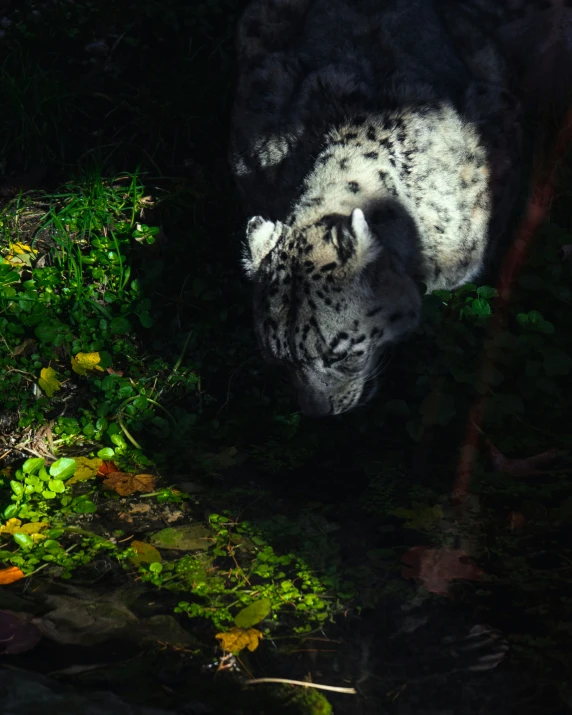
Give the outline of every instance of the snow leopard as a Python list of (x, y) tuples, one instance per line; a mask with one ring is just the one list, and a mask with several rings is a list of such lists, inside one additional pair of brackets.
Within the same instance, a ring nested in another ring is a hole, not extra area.
[(253, 0), (242, 14), (237, 33), (238, 80), (232, 115), (230, 162), (248, 217), (243, 265), (253, 284), (255, 329), (263, 357), (287, 370), (304, 414), (316, 416), (338, 415), (366, 403), (376, 393), (376, 370), (386, 346), (409, 336), (419, 325), (422, 290), (451, 290), (477, 278), (508, 220), (521, 188), (522, 142), (522, 105), (510, 52), (529, 31), (531, 12), (569, 12), (565, 0), (271, 0)]

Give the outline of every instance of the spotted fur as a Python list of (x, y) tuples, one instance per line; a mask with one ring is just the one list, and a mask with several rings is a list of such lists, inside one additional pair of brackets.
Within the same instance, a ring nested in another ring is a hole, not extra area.
[(419, 322), (421, 282), (430, 289), (454, 288), (478, 277), (495, 236), (502, 232), (520, 186), (520, 104), (512, 93), (509, 69), (499, 40), (490, 33), (515, 20), (516, 0), (499, 13), (493, 4), (503, 0), (255, 0), (246, 10), (238, 30), (239, 80), (233, 115), (231, 164), (249, 214), (243, 267), (254, 283), (256, 330), (265, 358), (288, 369), (304, 412), (317, 415), (338, 414), (368, 400), (374, 392), (374, 375), (384, 346), (411, 333)]

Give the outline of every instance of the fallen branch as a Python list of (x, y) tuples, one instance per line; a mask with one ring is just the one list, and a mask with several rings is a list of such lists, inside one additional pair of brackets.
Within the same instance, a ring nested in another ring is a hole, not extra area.
[(357, 694), (357, 691), (353, 688), (349, 688), (325, 685), (310, 682), (281, 678), (258, 678), (246, 682), (247, 685), (272, 682), (296, 685), (330, 691), (348, 694)]

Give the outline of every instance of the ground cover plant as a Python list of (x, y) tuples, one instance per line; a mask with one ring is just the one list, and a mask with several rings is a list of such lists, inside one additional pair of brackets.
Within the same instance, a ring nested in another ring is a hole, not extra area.
[[(226, 165), (227, 114), (233, 79), (232, 32), (240, 2), (54, 2), (2, 5), (0, 273), (0, 632), (5, 661), (40, 672), (75, 666), (75, 687), (110, 687), (133, 700), (177, 709), (191, 695), (216, 709), (238, 704), (247, 712), (397, 712), (408, 712), (431, 691), (436, 707), (450, 707), (451, 682), (422, 679), (395, 643), (405, 612), (425, 607), (500, 628), (512, 650), (497, 670), (523, 711), (557, 712), (570, 698), (571, 507), (569, 409), (572, 368), (570, 167), (563, 152), (549, 161), (553, 195), (508, 296), (495, 276), (457, 290), (425, 296), (423, 325), (413, 340), (388, 353), (381, 396), (364, 410), (322, 423), (300, 417), (287, 387), (259, 361), (251, 329), (249, 293), (237, 269), (243, 220)], [(270, 684), (248, 689), (242, 683), (263, 676), (359, 689), (359, 696)], [(412, 652), (430, 652), (457, 622), (452, 615), (438, 634), (421, 635)], [(503, 269), (506, 275), (520, 258), (513, 242)], [(512, 672), (529, 674), (514, 685)], [(77, 655), (78, 643), (94, 656)]]

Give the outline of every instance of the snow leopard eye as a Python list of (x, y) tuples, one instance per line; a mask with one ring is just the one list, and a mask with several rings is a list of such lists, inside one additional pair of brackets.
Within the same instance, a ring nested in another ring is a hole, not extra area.
[(357, 351), (353, 353), (345, 353), (331, 358), (326, 362), (324, 361), (326, 367), (330, 367), (339, 372), (350, 375), (351, 374), (358, 374), (361, 372), (364, 356), (364, 351)]

